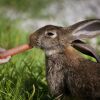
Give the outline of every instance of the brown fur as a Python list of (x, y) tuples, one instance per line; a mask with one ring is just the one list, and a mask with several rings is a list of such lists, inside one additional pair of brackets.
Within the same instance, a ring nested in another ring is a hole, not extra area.
[[(29, 44), (34, 47), (35, 46), (40, 48), (44, 50), (46, 55), (46, 76), (48, 85), (50, 92), (57, 100), (61, 100), (63, 98), (66, 100), (70, 100), (68, 97), (72, 96), (74, 98), (80, 98), (78, 99), (80, 100), (84, 99), (91, 100), (95, 100), (100, 98), (100, 63), (98, 63), (87, 60), (80, 56), (79, 52), (72, 47), (71, 44), (72, 42), (73, 44), (74, 40), (77, 40), (77, 37), (73, 37), (70, 32), (71, 32), (75, 29), (81, 25), (88, 23), (89, 21), (85, 21), (70, 27), (66, 28), (66, 29), (61, 27), (50, 25), (48, 25), (38, 30), (30, 36), (30, 42)], [(87, 49), (85, 50), (89, 52), (87, 54), (91, 53), (92, 55), (92, 52), (90, 48), (85, 48)], [(52, 38), (52, 34), (55, 34), (58, 35), (54, 38)], [(80, 42), (81, 44), (84, 42), (77, 41)], [(94, 51), (93, 53), (96, 55), (97, 55)], [(83, 50), (86, 49), (82, 49), (83, 47), (80, 49)], [(67, 99), (65, 99), (65, 98), (67, 95)], [(52, 33), (51, 34), (47, 34), (50, 33)], [(91, 21), (93, 20), (89, 20)], [(54, 31), (55, 29), (55, 33)], [(99, 62), (99, 59), (98, 60)]]

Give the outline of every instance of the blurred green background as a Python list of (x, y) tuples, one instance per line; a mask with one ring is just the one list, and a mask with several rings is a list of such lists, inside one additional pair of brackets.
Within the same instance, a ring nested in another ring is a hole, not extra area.
[[(28, 38), (29, 34), (33, 32), (37, 29), (45, 25), (50, 24), (65, 26), (72, 24), (76, 22), (84, 19), (95, 18), (100, 18), (100, 12), (99, 8), (100, 0), (89, 0), (86, 1), (84, 0), (37, 0), (0, 0), (0, 47), (8, 49), (28, 42)], [(45, 62), (44, 53), (42, 50), (34, 48), (34, 49), (18, 55), (12, 57), (11, 61), (5, 64), (1, 65), (0, 66), (0, 100), (53, 100), (53, 98), (49, 95), (48, 88), (46, 83), (45, 74)], [(98, 39), (92, 39), (89, 43), (94, 46), (97, 50), (98, 54), (100, 50), (99, 44), (100, 46), (100, 37), (96, 38)], [(92, 58), (87, 57), (87, 58), (92, 59)]]

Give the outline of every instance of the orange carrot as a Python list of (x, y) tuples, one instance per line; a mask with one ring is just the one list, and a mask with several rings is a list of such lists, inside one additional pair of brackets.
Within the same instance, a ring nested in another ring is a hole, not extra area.
[(28, 45), (30, 44), (25, 44), (20, 46), (19, 46), (8, 50), (1, 53), (0, 54), (0, 59), (6, 58), (6, 57), (15, 55), (24, 51), (28, 50), (32, 48), (32, 47)]

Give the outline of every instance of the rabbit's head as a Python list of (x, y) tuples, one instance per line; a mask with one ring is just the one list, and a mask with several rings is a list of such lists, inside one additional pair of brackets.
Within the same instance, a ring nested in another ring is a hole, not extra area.
[[(34, 46), (39, 47), (43, 49), (47, 52), (49, 51), (62, 52), (64, 48), (64, 44), (66, 44), (68, 41), (67, 37), (64, 36), (66, 36), (66, 32), (63, 28), (63, 27), (56, 26), (50, 25), (46, 25), (48, 26), (45, 26), (41, 28), (31, 35), (30, 36), (30, 44), (33, 48)], [(66, 40), (66, 43), (65, 42)]]
[(30, 37), (29, 41), (30, 39), (29, 45), (33, 47), (35, 47), (33, 46), (39, 47), (45, 50), (46, 52), (52, 50), (56, 52), (63, 52), (64, 48), (69, 46), (69, 45), (83, 53), (84, 53), (96, 58), (98, 61), (99, 59), (99, 58), (97, 54), (95, 52), (93, 48), (83, 42), (84, 39), (88, 38), (92, 38), (98, 35), (100, 35), (100, 20), (98, 19), (94, 19), (92, 20), (88, 20), (82, 21), (71, 26), (67, 27), (63, 27), (51, 25), (48, 25), (41, 28), (32, 34), (31, 33)]

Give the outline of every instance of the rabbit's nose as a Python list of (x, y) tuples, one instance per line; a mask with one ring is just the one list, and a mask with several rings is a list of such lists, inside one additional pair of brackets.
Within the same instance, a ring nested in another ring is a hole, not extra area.
[(32, 47), (37, 46), (38, 35), (35, 33), (34, 33), (30, 35), (29, 40), (29, 45)]

